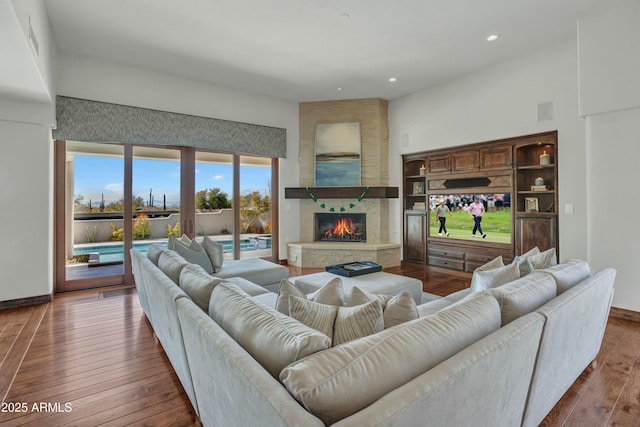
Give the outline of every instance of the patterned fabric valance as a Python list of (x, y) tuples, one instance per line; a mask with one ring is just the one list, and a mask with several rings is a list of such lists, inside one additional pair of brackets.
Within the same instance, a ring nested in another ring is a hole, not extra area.
[(278, 128), (148, 109), (60, 96), (56, 99), (56, 114), (57, 128), (52, 131), (54, 139), (94, 142), (112, 142), (155, 145), (187, 146), (226, 152), (286, 158), (286, 130)]

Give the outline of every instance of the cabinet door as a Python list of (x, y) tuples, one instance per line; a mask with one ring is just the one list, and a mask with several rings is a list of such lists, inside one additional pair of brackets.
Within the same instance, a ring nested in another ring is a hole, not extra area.
[(427, 217), (426, 212), (407, 212), (405, 215), (405, 248), (404, 261), (424, 264), (426, 261), (426, 245)]
[(479, 150), (469, 150), (467, 151), (457, 152), (452, 154), (452, 172), (468, 172), (477, 171), (479, 168)]
[(480, 150), (480, 168), (485, 169), (512, 168), (512, 148), (510, 145), (505, 147), (495, 147)]
[(430, 156), (428, 159), (428, 168), (427, 166), (428, 173), (432, 174), (449, 173), (451, 169), (451, 163), (450, 165), (451, 157), (448, 153), (447, 155)]
[(516, 255), (520, 255), (537, 246), (542, 251), (555, 247), (557, 252), (556, 216), (522, 216), (517, 219), (516, 236)]

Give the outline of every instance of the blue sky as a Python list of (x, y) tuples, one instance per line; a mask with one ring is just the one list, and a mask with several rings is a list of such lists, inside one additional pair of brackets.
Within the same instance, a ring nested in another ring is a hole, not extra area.
[[(92, 206), (98, 206), (103, 194), (106, 203), (123, 199), (123, 159), (119, 158), (80, 156), (74, 156), (74, 196), (83, 195), (85, 205), (91, 198)], [(166, 195), (167, 207), (177, 206), (179, 202), (180, 170), (179, 163), (174, 161), (141, 160), (133, 159), (133, 196), (142, 197), (145, 202), (149, 199), (149, 190), (153, 189), (154, 203), (155, 207), (162, 207), (163, 195)], [(196, 191), (212, 188), (219, 188), (232, 198), (232, 165), (197, 163), (196, 168)], [(266, 195), (270, 179), (270, 168), (240, 166), (241, 193), (253, 191), (258, 191)]]

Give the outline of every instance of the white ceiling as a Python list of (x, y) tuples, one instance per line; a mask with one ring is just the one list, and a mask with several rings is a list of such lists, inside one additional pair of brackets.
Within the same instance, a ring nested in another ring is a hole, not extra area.
[[(623, 0), (394, 0), (234, 0), (44, 0), (58, 50), (151, 69), (165, 73), (290, 100), (299, 101), (379, 97), (390, 100), (478, 70), (542, 47), (575, 37), (578, 18), (618, 4)], [(501, 37), (493, 43), (486, 42), (487, 35), (497, 32)], [(398, 77), (398, 82), (388, 83), (388, 77)]]

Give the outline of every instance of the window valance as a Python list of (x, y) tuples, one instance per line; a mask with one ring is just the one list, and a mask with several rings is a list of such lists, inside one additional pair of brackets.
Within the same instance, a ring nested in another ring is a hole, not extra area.
[(113, 142), (154, 145), (186, 146), (220, 151), (272, 157), (286, 157), (286, 129), (231, 121), (114, 104), (61, 96), (56, 97), (56, 115), (57, 127), (52, 131), (55, 139), (95, 142)]

